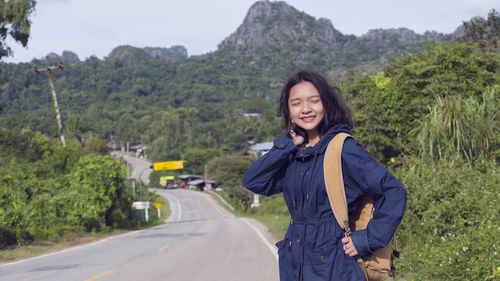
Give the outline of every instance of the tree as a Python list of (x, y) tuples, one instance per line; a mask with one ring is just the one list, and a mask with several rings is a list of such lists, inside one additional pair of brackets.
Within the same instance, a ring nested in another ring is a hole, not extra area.
[(256, 96), (243, 101), (245, 112), (250, 113), (263, 113), (268, 107), (268, 102), (264, 99), (260, 97)]
[(472, 98), (481, 101), (483, 93), (489, 85), (491, 87), (499, 83), (500, 56), (496, 53), (482, 52), (476, 45), (453, 42), (447, 45), (436, 43), (423, 52), (413, 55), (402, 56), (387, 66), (384, 71), (356, 81), (347, 81), (342, 84), (345, 100), (349, 101), (354, 113), (353, 118), (356, 125), (355, 130), (356, 137), (377, 160), (384, 162), (402, 153), (411, 151), (414, 147), (410, 145), (412, 138), (410, 131), (420, 126), (420, 122), (426, 115), (435, 103), (436, 95), (445, 100), (448, 96), (459, 96), (464, 99)]
[(97, 137), (91, 137), (85, 141), (84, 151), (86, 154), (105, 155), (109, 153), (109, 149), (106, 146), (105, 142), (101, 139)]
[(481, 17), (475, 17), (468, 22), (464, 22), (462, 26), (463, 34), (458, 39), (462, 41), (474, 41), (479, 42), (480, 46), (486, 51), (493, 52), (498, 52), (500, 45), (500, 14), (492, 8), (488, 14), (487, 20)]
[(83, 136), (84, 124), (83, 126), (84, 121), (82, 115), (76, 114), (71, 114), (67, 119), (65, 123), (65, 135), (69, 138), (77, 137), (78, 139), (82, 140)]
[(216, 180), (218, 184), (222, 185), (232, 199), (240, 204), (243, 209), (248, 209), (252, 201), (252, 192), (243, 187), (242, 182), (243, 175), (253, 162), (254, 158), (242, 156), (238, 154), (234, 154), (232, 155), (227, 155), (215, 158), (209, 161), (208, 166), (209, 171), (216, 174)]
[[(124, 171), (122, 163), (117, 159), (110, 156), (101, 157), (99, 156), (89, 155), (81, 158), (69, 176), (69, 185), (68, 189), (61, 198), (66, 201), (66, 206), (72, 206), (64, 209), (65, 214), (70, 221), (76, 224), (83, 225), (87, 231), (96, 230), (100, 230), (103, 225), (110, 226), (121, 221), (115, 221), (111, 218), (127, 219), (131, 219), (130, 207), (132, 199), (130, 195), (125, 193), (129, 192), (123, 181)], [(125, 204), (120, 203), (124, 200)]]
[(31, 22), (28, 18), (35, 9), (36, 1), (34, 0), (0, 0), (0, 58), (13, 55), (10, 47), (6, 45), (5, 41), (8, 34), (16, 41), (21, 43), (25, 48), (27, 45), (30, 33)]
[(187, 162), (186, 166), (186, 170), (194, 174), (203, 174), (205, 165), (210, 159), (217, 155), (217, 150), (213, 148), (206, 149), (194, 147), (191, 147), (186, 149), (182, 156), (182, 159)]

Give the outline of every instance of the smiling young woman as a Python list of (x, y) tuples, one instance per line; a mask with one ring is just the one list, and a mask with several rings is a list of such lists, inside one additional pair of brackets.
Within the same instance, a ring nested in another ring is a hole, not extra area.
[(330, 86), (322, 76), (314, 71), (302, 70), (292, 75), (282, 88), (278, 115), (282, 116), (286, 132), (274, 140), (272, 149), (252, 164), (244, 176), (243, 183), (245, 187), (258, 194), (271, 195), (282, 192), (291, 216), (289, 228), (283, 240), (277, 243), (278, 248), (280, 281), (299, 280), (332, 281), (365, 280), (364, 274), (356, 262), (354, 256), (358, 255), (362, 257), (371, 255), (374, 251), (387, 245), (401, 221), (406, 202), (406, 192), (403, 186), (383, 167), (353, 138), (349, 138), (345, 141), (341, 155), (344, 184), (349, 212), (354, 212), (360, 199), (367, 194), (372, 195), (375, 211), (367, 229), (353, 232), (350, 237), (346, 237), (333, 214), (326, 191), (324, 180), (323, 162), (326, 149), (331, 139), (340, 132), (349, 133), (353, 126), (350, 110), (340, 98), (340, 89)]
[(288, 100), (288, 104), (292, 125), (291, 129), (292, 133), (297, 126), (305, 130), (308, 136), (308, 142), (305, 146), (312, 146), (318, 142), (320, 138), (318, 127), (324, 115), (324, 110), (320, 95), (318, 91), (311, 82), (305, 81), (293, 86), (290, 90), (290, 95)]

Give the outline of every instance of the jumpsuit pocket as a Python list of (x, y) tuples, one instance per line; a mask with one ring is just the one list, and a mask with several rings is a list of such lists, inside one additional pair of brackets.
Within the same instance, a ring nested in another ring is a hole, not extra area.
[(282, 248), (284, 245), (286, 241), (286, 237), (285, 239), (279, 241), (275, 244), (278, 249), (278, 250)]
[(337, 244), (334, 238), (330, 238), (332, 239), (326, 239), (322, 241), (318, 241), (314, 244), (310, 242), (306, 244), (306, 250), (308, 250), (308, 248), (311, 253), (320, 254), (330, 254), (333, 250), (333, 249), (337, 247)]
[(290, 243), (290, 239), (287, 237), (284, 238), (284, 239), (280, 241), (275, 244), (278, 247), (277, 252), (280, 262), (282, 261), (280, 260), (291, 260), (290, 254), (291, 255)]
[(317, 241), (314, 245), (311, 243), (306, 243), (304, 250), (304, 260), (303, 277), (304, 281), (329, 280), (331, 279), (331, 268), (334, 261), (335, 253), (337, 247), (335, 242), (333, 238), (332, 239), (321, 241)]
[(284, 250), (288, 248), (287, 246), (289, 242), (289, 239), (286, 235), (283, 240), (278, 241), (275, 245), (276, 245), (278, 253), (278, 257), (279, 256), (281, 260), (281, 257), (282, 255)]

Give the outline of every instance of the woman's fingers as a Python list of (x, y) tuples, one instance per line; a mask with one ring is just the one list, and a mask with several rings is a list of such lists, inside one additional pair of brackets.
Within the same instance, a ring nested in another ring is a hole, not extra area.
[(343, 238), (342, 239), (343, 249), (346, 255), (352, 256), (353, 257), (357, 255), (358, 254), (356, 249), (352, 241), (351, 237), (345, 237)]

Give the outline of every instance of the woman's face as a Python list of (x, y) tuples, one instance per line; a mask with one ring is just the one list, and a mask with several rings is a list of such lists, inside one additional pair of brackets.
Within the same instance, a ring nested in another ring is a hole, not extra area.
[(302, 128), (307, 132), (309, 137), (315, 137), (318, 133), (318, 126), (323, 118), (324, 114), (324, 110), (319, 92), (312, 83), (305, 81), (297, 84), (290, 89), (290, 93), (288, 103), (291, 121), (296, 125)]

